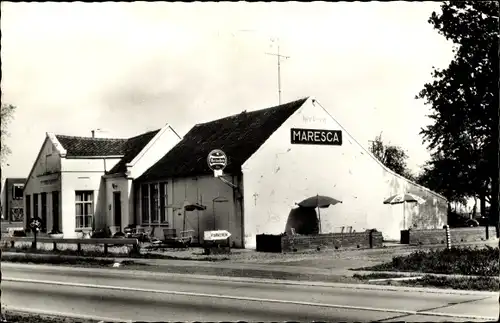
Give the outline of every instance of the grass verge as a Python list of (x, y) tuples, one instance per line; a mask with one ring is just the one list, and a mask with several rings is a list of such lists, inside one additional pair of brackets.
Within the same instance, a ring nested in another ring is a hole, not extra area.
[(379, 273), (370, 273), (368, 274), (355, 274), (354, 273), (353, 278), (365, 281), (376, 279), (387, 279), (396, 278), (413, 277), (411, 276), (403, 275), (399, 274)]
[(11, 323), (78, 323), (95, 323), (99, 322), (95, 320), (85, 320), (69, 318), (56, 316), (46, 315), (31, 314), (19, 312), (7, 311), (3, 314), (5, 314), (6, 322)]
[[(377, 281), (371, 283), (379, 285), (405, 286), (414, 287), (426, 287), (447, 289), (479, 291), (490, 291), (495, 292), (499, 291), (499, 287), (500, 279), (493, 277), (450, 277), (442, 276), (426, 275), (418, 279)], [(367, 281), (369, 280), (366, 278), (358, 278)]]
[(488, 247), (479, 249), (479, 248), (464, 247), (462, 248), (453, 248), (449, 250), (445, 249), (444, 250), (416, 251), (406, 256), (398, 256), (393, 258), (391, 262), (378, 265), (371, 267), (359, 268), (353, 270), (415, 272), (445, 274), (452, 274), (482, 276), (499, 276), (499, 248)]
[[(32, 254), (24, 254), (20, 253), (18, 254), (14, 254), (2, 255), (2, 261), (18, 263), (46, 264), (59, 265), (73, 265), (85, 267), (97, 267), (110, 266), (115, 263), (115, 259), (98, 259), (91, 257), (70, 257), (63, 255)], [(145, 264), (143, 264), (132, 261), (124, 261), (120, 263), (123, 265), (148, 266)]]
[(85, 250), (79, 251), (67, 249), (65, 250), (56, 250), (34, 249), (27, 247), (20, 248), (2, 248), (2, 252), (9, 252), (21, 254), (27, 254), (56, 255), (78, 256), (83, 257), (108, 257), (125, 258), (148, 259), (184, 260), (205, 261), (212, 261), (212, 262), (229, 260), (230, 258), (224, 255), (218, 255), (208, 256), (196, 255), (192, 257), (186, 256), (180, 256), (164, 255), (156, 253), (143, 253), (139, 254), (123, 253), (117, 253), (109, 252), (107, 256), (101, 251)]

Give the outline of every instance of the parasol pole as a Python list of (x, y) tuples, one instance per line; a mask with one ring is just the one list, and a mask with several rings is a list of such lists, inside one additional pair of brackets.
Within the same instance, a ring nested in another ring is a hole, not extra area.
[(404, 199), (403, 204), (403, 227), (404, 225), (403, 230), (406, 230), (406, 224), (405, 209), (406, 202)]
[(317, 205), (318, 211), (319, 227), (319, 234), (321, 234), (321, 217), (320, 213), (319, 200), (319, 194), (317, 194)]

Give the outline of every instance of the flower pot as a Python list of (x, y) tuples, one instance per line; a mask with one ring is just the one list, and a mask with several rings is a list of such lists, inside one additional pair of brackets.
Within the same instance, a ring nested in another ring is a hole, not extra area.
[(49, 237), (52, 238), (57, 239), (61, 239), (63, 238), (63, 234), (61, 233), (56, 233), (54, 234), (49, 234)]

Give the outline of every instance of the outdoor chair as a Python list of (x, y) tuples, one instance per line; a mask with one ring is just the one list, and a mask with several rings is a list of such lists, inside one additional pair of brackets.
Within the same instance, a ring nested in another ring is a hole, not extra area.
[(111, 233), (111, 237), (114, 237), (116, 233), (120, 232), (120, 226), (110, 226), (109, 229)]

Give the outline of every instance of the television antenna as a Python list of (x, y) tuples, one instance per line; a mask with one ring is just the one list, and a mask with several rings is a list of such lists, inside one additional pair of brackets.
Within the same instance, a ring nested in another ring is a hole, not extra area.
[(275, 56), (277, 57), (277, 61), (278, 79), (278, 96), (280, 106), (281, 104), (281, 63), (282, 59), (287, 59), (291, 57), (289, 56), (281, 55), (280, 53), (280, 49), (279, 38), (275, 38), (277, 39), (271, 39), (271, 42), (276, 43), (277, 47), (277, 52), (275, 53), (267, 53), (267, 52), (264, 54)]

